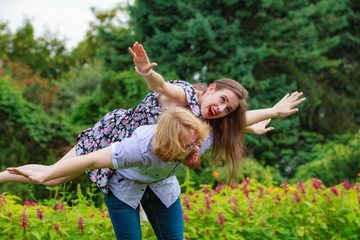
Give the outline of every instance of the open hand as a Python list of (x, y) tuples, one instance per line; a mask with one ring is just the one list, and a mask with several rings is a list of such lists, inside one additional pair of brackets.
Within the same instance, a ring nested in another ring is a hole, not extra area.
[(10, 174), (21, 175), (27, 178), (31, 181), (37, 184), (42, 184), (43, 182), (40, 176), (41, 174), (41, 172), (32, 170), (16, 168), (7, 168), (7, 170)]
[(274, 127), (268, 127), (266, 126), (270, 123), (271, 119), (267, 119), (251, 125), (246, 128), (246, 130), (249, 134), (250, 133), (257, 135), (261, 135), (274, 130)]
[(134, 63), (138, 71), (145, 74), (149, 72), (153, 67), (157, 66), (157, 63), (150, 63), (149, 59), (145, 50), (142, 45), (137, 42), (136, 41), (133, 45), (133, 51), (129, 46), (129, 51), (133, 58)]
[(273, 106), (273, 108), (277, 114), (278, 117), (287, 117), (293, 114), (298, 112), (299, 110), (300, 109), (296, 108), (297, 106), (306, 100), (306, 98), (303, 98), (299, 99), (303, 94), (301, 91), (300, 93), (296, 91), (291, 94), (286, 94), (278, 103)]

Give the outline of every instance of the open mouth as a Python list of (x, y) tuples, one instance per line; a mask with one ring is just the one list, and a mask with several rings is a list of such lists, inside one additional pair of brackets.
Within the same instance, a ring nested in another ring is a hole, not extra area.
[(212, 107), (209, 107), (208, 110), (207, 115), (210, 117), (216, 116), (217, 114), (216, 110)]
[(193, 163), (193, 161), (195, 161), (197, 157), (198, 154), (196, 153), (193, 154), (186, 157), (186, 162), (189, 164)]

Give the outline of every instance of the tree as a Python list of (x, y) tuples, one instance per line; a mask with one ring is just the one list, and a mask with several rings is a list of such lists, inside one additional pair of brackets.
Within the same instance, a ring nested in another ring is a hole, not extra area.
[[(251, 109), (269, 107), (286, 93), (296, 90), (304, 91), (308, 100), (301, 108), (301, 113), (290, 118), (274, 121), (276, 132), (260, 139), (252, 138), (249, 152), (266, 164), (275, 165), (282, 159), (282, 173), (290, 177), (295, 171), (289, 166), (298, 166), (291, 160), (301, 158), (298, 149), (307, 144), (309, 133), (301, 134), (302, 130), (312, 131), (330, 137), (336, 133), (358, 130), (360, 123), (358, 108), (359, 104), (358, 81), (358, 70), (355, 56), (358, 51), (358, 4), (351, 0), (315, 1), (311, 0), (289, 1), (274, 0), (250, 1), (239, 0), (205, 1), (190, 1), (138, 0), (136, 5), (130, 7), (130, 13), (137, 40), (142, 42), (151, 58), (160, 64), (156, 69), (161, 73), (173, 70), (183, 79), (208, 83), (220, 77), (230, 77), (242, 83), (250, 92), (249, 101)], [(353, 68), (352, 74), (346, 74), (347, 68), (343, 68), (350, 59)], [(345, 49), (348, 55), (336, 54), (339, 49)], [(293, 149), (291, 153), (282, 149)], [(314, 138), (321, 142), (323, 138)]]

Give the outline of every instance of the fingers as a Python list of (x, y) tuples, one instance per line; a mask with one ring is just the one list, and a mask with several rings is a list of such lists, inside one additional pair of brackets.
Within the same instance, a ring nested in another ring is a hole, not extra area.
[(23, 174), (16, 168), (7, 168), (7, 170), (10, 174), (21, 175)]
[(136, 55), (134, 51), (129, 47), (129, 49), (128, 47), (129, 51), (133, 58), (136, 58)]
[(265, 128), (264, 131), (264, 133), (266, 133), (274, 130), (274, 127), (268, 127), (270, 128)]

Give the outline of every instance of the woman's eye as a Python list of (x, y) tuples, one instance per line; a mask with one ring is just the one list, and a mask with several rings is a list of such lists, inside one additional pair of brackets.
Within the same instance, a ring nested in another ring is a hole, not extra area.
[(225, 98), (224, 97), (220, 97), (220, 101), (223, 102), (225, 102)]
[(227, 107), (226, 110), (227, 113), (230, 113), (231, 112), (230, 108)]

